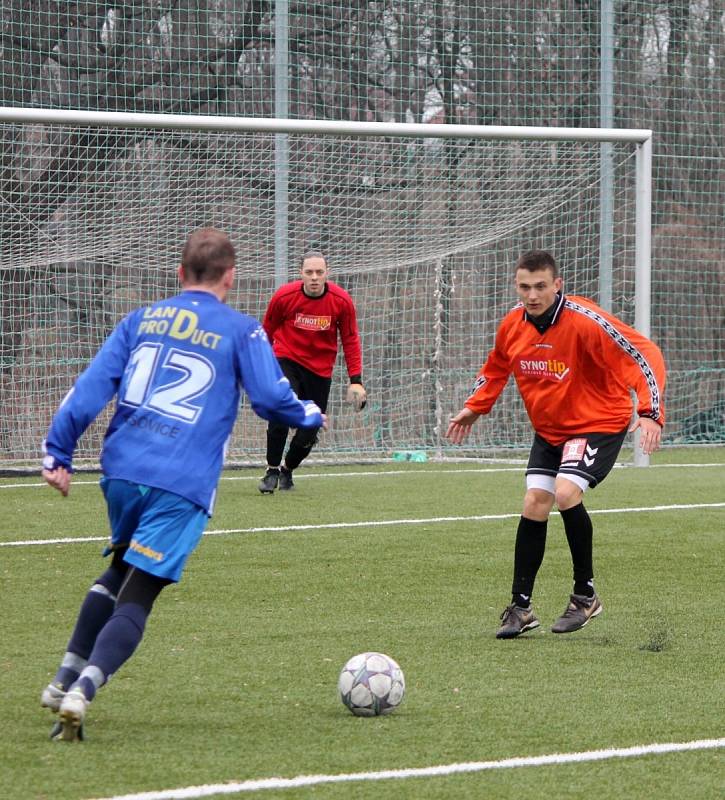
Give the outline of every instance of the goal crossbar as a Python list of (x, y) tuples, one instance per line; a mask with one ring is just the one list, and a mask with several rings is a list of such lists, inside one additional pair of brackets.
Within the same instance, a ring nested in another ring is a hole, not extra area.
[(376, 136), (442, 138), (477, 138), (497, 140), (515, 140), (627, 142), (642, 144), (652, 139), (652, 131), (647, 129), (588, 128), (466, 125), (413, 123), (235, 117), (204, 115), (174, 115), (139, 112), (114, 112), (56, 109), (41, 109), (17, 107), (0, 107), (0, 122), (73, 125), (97, 127), (152, 128), (183, 130), (230, 131), (303, 134), (325, 134), (343, 136)]

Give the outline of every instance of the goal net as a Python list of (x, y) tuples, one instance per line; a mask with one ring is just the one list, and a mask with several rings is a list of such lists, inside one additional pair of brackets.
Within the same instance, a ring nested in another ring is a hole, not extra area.
[[(479, 423), (465, 449), (451, 447), (443, 438), (449, 416), (460, 408), (493, 341), (497, 323), (514, 302), (512, 267), (520, 251), (538, 247), (552, 251), (562, 266), (566, 291), (603, 299), (625, 321), (635, 324), (636, 206), (636, 145), (629, 141), (608, 143), (610, 219), (602, 214), (602, 144), (598, 141), (489, 137), (485, 127), (470, 135), (445, 138), (418, 133), (396, 136), (394, 124), (383, 134), (178, 128), (178, 117), (174, 126), (138, 127), (7, 121), (0, 125), (4, 173), (0, 220), (3, 246), (0, 255), (0, 406), (0, 467), (34, 464), (54, 409), (116, 323), (131, 309), (177, 291), (176, 269), (185, 237), (195, 227), (213, 225), (230, 234), (238, 252), (236, 288), (227, 302), (260, 319), (277, 284), (296, 278), (300, 253), (312, 248), (328, 254), (332, 279), (352, 294), (358, 309), (368, 407), (356, 415), (343, 402), (348, 373), (339, 357), (328, 407), (330, 426), (312, 455), (318, 460), (384, 459), (399, 451), (422, 451), (429, 456), (502, 457), (530, 446), (531, 428), (511, 381), (491, 415)], [(227, 457), (229, 463), (264, 463), (265, 425), (244, 402)], [(77, 452), (77, 464), (97, 465), (108, 410), (84, 435)], [(280, 272), (280, 240), (285, 259)], [(281, 175), (285, 202), (280, 204)]]

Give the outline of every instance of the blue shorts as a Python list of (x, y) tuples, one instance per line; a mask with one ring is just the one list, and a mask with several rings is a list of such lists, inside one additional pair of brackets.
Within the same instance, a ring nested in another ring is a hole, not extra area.
[(121, 546), (129, 546), (123, 559), (131, 565), (158, 577), (178, 582), (188, 557), (195, 549), (206, 527), (208, 516), (205, 510), (182, 497), (167, 491), (119, 479), (104, 478), (99, 482), (106, 500), (111, 532), (111, 545), (107, 553)]

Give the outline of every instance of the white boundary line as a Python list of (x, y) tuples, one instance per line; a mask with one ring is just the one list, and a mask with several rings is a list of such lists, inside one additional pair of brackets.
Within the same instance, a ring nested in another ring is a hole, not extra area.
[[(466, 472), (481, 473), (521, 472), (527, 462), (523, 461), (516, 467), (460, 468), (448, 470), (438, 469), (397, 469), (376, 471), (372, 470), (343, 472), (307, 473), (300, 475), (295, 474), (295, 481), (300, 480), (327, 478), (364, 477), (425, 473), (429, 474)], [(223, 474), (220, 478), (220, 482), (251, 481), (258, 481), (265, 467), (252, 470), (255, 474), (235, 475)], [(0, 490), (7, 488), (42, 487), (48, 486), (45, 481), (29, 483), (0, 484)], [(99, 477), (93, 480), (73, 480), (72, 486), (98, 486), (100, 478), (100, 472)], [(725, 468), (725, 463), (716, 465)]]
[[(502, 467), (468, 467), (449, 469), (435, 469), (415, 468), (338, 472), (313, 472), (295, 475), (295, 480), (301, 480), (326, 478), (371, 477), (393, 475), (410, 475), (420, 473), (426, 474), (485, 473), (496, 473), (517, 472), (522, 474), (526, 464), (526, 460), (522, 460), (516, 466)], [(725, 470), (725, 462), (711, 462), (713, 463), (650, 464), (647, 469), (672, 469), (721, 468)], [(246, 481), (258, 481), (263, 467), (258, 467), (253, 475), (235, 475), (223, 474), (220, 478), (220, 482)], [(4, 484), (0, 482), (0, 491), (4, 489), (35, 488), (49, 488), (45, 481)], [(73, 480), (72, 486), (98, 486), (100, 478), (100, 472), (99, 477), (93, 480)], [(630, 464), (617, 463), (613, 468), (617, 470), (635, 468)]]
[[(204, 532), (204, 537), (232, 534), (273, 533), (284, 532), (324, 530), (423, 524), (442, 524), (453, 522), (488, 521), (520, 518), (520, 512), (499, 514), (421, 518), (406, 518), (387, 520), (373, 520), (353, 522), (341, 522), (243, 528), (210, 530)], [(674, 510), (693, 510), (725, 507), (725, 501), (714, 503), (686, 504), (674, 504), (663, 506), (615, 508), (607, 509), (588, 509), (589, 515), (669, 511)], [(100, 537), (66, 537), (53, 539), (21, 540), (0, 542), (0, 547), (43, 545), (52, 545), (109, 541), (107, 536)]]
[(326, 784), (444, 776), (510, 768), (557, 765), (666, 754), (674, 752), (692, 751), (721, 748), (725, 747), (725, 738), (698, 740), (687, 742), (653, 744), (623, 748), (613, 748), (591, 751), (511, 758), (495, 761), (468, 762), (426, 767), (329, 775), (303, 775), (292, 778), (275, 777), (249, 780), (234, 783), (212, 784), (113, 796), (96, 800), (187, 800), (215, 795), (228, 795), (270, 789), (287, 789)]

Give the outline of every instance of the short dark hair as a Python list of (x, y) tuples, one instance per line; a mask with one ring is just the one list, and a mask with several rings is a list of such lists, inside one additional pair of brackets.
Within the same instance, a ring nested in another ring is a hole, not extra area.
[(326, 269), (328, 266), (328, 262), (327, 258), (321, 251), (317, 250), (308, 250), (303, 253), (300, 257), (299, 264), (300, 269), (303, 267), (304, 263), (307, 259), (314, 258), (320, 258), (324, 261)]
[(235, 249), (228, 236), (217, 228), (207, 227), (195, 230), (188, 237), (183, 250), (181, 261), (186, 279), (194, 283), (213, 284), (219, 281), (225, 272), (235, 266)]
[(520, 255), (515, 267), (515, 271), (522, 269), (531, 272), (544, 269), (550, 269), (554, 278), (559, 278), (559, 268), (554, 258), (549, 252), (542, 250), (531, 250)]

